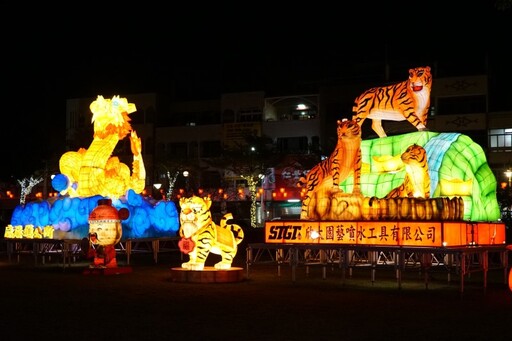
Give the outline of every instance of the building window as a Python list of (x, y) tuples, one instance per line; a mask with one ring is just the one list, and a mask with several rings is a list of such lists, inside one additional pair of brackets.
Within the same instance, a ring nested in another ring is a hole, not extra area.
[(491, 129), (489, 132), (489, 145), (491, 149), (503, 151), (512, 151), (512, 128), (507, 128), (503, 129)]
[(238, 122), (261, 122), (263, 117), (262, 112), (260, 109), (247, 109), (243, 110), (240, 110), (239, 113)]

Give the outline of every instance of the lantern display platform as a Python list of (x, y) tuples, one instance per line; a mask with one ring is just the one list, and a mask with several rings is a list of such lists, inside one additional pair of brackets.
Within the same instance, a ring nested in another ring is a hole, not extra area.
[(116, 275), (130, 273), (132, 272), (132, 268), (128, 266), (124, 266), (122, 267), (104, 267), (106, 268), (98, 267), (92, 267), (84, 269), (83, 274), (86, 275)]
[(174, 282), (203, 283), (229, 283), (242, 281), (244, 278), (243, 268), (237, 267), (231, 267), (230, 269), (220, 270), (210, 266), (205, 266), (203, 270), (190, 270), (179, 267), (171, 268), (171, 280)]

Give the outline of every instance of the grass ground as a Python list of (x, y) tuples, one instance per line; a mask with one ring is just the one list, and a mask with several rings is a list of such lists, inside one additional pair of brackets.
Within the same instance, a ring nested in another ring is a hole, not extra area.
[[(430, 275), (427, 289), (422, 274), (415, 270), (403, 272), (402, 287), (398, 288), (394, 270), (390, 268), (378, 269), (373, 283), (368, 268), (358, 267), (343, 282), (340, 268), (327, 266), (324, 278), (321, 266), (299, 267), (293, 282), (289, 266), (283, 265), (279, 274), (276, 266), (271, 264), (256, 264), (250, 268), (249, 276), (236, 283), (179, 283), (171, 281), (170, 269), (181, 264), (180, 253), (161, 253), (156, 264), (149, 253), (132, 255), (130, 265), (132, 272), (118, 275), (83, 275), (89, 261), (80, 259), (64, 269), (56, 259), (35, 267), (32, 257), (22, 256), (20, 263), (9, 263), (6, 255), (0, 253), (0, 295), (1, 299), (0, 324), (4, 340), (48, 339), (57, 340), (174, 340), (186, 338), (216, 340), (433, 340), (511, 340), (512, 294), (505, 283), (502, 270), (490, 270), (486, 291), (481, 273), (475, 273), (465, 280), (464, 293), (460, 293), (459, 279), (455, 276), (448, 282), (446, 273), (433, 271)], [(233, 265), (245, 268), (245, 252), (240, 250)], [(120, 266), (127, 266), (121, 254), (118, 259)]]

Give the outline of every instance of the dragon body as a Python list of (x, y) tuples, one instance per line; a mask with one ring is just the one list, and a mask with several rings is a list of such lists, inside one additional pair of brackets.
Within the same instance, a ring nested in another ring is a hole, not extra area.
[[(68, 180), (65, 188), (60, 189), (61, 194), (67, 194), (72, 197), (78, 196), (83, 197), (98, 195), (109, 197), (119, 197), (125, 194), (127, 190), (131, 189), (138, 193), (144, 191), (146, 174), (143, 159), (141, 154), (142, 148), (141, 140), (132, 129), (128, 115), (136, 110), (135, 105), (118, 96), (114, 96), (112, 100), (99, 97), (91, 103), (90, 108), (93, 114), (94, 132), (93, 140), (88, 149), (81, 148), (77, 151), (72, 151), (64, 153), (59, 162), (60, 171)], [(131, 151), (133, 155), (133, 161), (131, 169), (112, 154), (118, 143), (128, 135), (130, 139)]]

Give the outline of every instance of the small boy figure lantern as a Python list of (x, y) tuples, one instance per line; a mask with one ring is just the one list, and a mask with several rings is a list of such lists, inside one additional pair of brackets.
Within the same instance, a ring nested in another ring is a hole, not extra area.
[(126, 220), (129, 216), (129, 211), (125, 208), (121, 208), (119, 211), (113, 207), (111, 199), (100, 199), (96, 208), (89, 214), (89, 242), (88, 257), (93, 258), (93, 262), (89, 267), (104, 268), (110, 268), (117, 267), (115, 245), (120, 241), (122, 234), (122, 227), (121, 220)]

